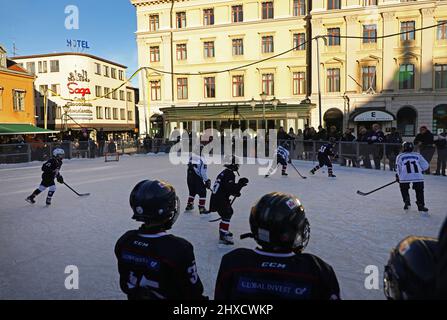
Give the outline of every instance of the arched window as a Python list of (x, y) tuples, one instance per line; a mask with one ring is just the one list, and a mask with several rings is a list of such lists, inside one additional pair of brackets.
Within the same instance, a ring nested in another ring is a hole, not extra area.
[(447, 131), (447, 104), (443, 104), (436, 106), (433, 110), (433, 133), (438, 133), (442, 130)]
[(342, 111), (336, 108), (330, 108), (324, 115), (324, 117), (325, 127), (329, 129), (331, 126), (335, 126), (337, 129), (337, 131), (342, 132), (343, 128), (343, 115)]
[(417, 114), (414, 108), (410, 106), (405, 106), (398, 111), (397, 116), (397, 128), (399, 132), (400, 132), (402, 136), (416, 136)]

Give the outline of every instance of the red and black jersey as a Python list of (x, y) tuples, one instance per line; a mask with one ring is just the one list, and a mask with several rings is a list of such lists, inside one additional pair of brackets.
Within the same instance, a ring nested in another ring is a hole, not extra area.
[(166, 233), (146, 234), (139, 230), (132, 230), (124, 234), (118, 241), (115, 247), (115, 254), (118, 260), (118, 266), (120, 277), (120, 286), (122, 291), (127, 294), (129, 299), (181, 299), (194, 300), (203, 299), (203, 286), (198, 274), (192, 245), (186, 240)]
[(240, 195), (241, 188), (243, 187), (236, 182), (236, 177), (233, 171), (227, 168), (221, 172), (216, 179), (212, 190), (212, 194), (210, 200), (210, 211), (215, 212), (223, 203), (228, 202), (231, 196), (236, 196)]
[(43, 164), (42, 169), (43, 172), (42, 177), (43, 180), (54, 180), (59, 174), (62, 164), (62, 160), (55, 157), (52, 157), (47, 161)]
[(215, 300), (230, 300), (295, 299), (333, 300), (340, 299), (340, 291), (338, 281), (332, 267), (319, 258), (311, 254), (301, 253), (303, 254), (288, 253), (282, 254), (265, 252), (259, 249), (253, 250), (239, 248), (223, 256), (219, 271), (215, 289)]

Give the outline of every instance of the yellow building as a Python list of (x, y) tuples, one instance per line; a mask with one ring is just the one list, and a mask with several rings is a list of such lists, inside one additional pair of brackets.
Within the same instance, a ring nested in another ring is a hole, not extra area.
[(7, 133), (7, 128), (11, 129), (13, 125), (24, 124), (34, 126), (35, 122), (34, 93), (34, 77), (12, 61), (6, 58), (6, 51), (0, 45), (0, 135)]
[[(284, 127), (302, 129), (306, 123), (316, 127), (321, 124), (326, 127), (335, 125), (339, 131), (349, 127), (369, 126), (374, 122), (381, 122), (386, 129), (396, 125), (404, 135), (413, 137), (420, 125), (426, 125), (435, 131), (447, 128), (447, 24), (418, 31), (414, 29), (435, 25), (447, 19), (447, 1), (306, 0), (182, 0), (130, 0), (137, 10), (137, 41), (140, 67), (147, 66), (153, 67), (140, 80), (141, 95), (140, 104), (150, 108), (150, 114), (162, 112), (169, 125), (166, 135), (176, 127), (199, 129), (224, 127), (235, 122), (242, 128)], [(383, 39), (379, 36), (407, 31), (407, 33)], [(259, 95), (266, 92), (264, 104)], [(318, 36), (325, 36), (317, 40), (305, 41)], [(320, 105), (318, 97), (319, 87), (322, 96)], [(345, 39), (346, 35), (358, 38)]]

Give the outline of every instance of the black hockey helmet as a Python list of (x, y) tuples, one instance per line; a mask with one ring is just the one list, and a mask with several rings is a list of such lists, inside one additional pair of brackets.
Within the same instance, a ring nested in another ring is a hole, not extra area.
[(130, 205), (134, 213), (132, 219), (140, 222), (144, 222), (149, 228), (169, 230), (175, 222), (179, 214), (179, 200), (173, 186), (163, 181), (153, 180), (145, 180), (140, 182), (135, 186), (130, 195)]
[(403, 152), (413, 152), (414, 150), (414, 144), (411, 142), (405, 142), (402, 144), (402, 148)]
[(224, 167), (225, 167), (233, 171), (239, 171), (240, 163), (239, 158), (233, 155), (229, 156), (230, 155), (226, 155), (224, 158)]
[(401, 241), (391, 252), (389, 259), (384, 271), (384, 293), (388, 300), (399, 300), (430, 299), (435, 287), (435, 259), (438, 241), (433, 238), (410, 236)]
[(252, 234), (257, 243), (265, 249), (269, 249), (274, 251), (283, 250), (301, 251), (307, 246), (310, 235), (310, 226), (305, 214), (304, 208), (297, 197), (287, 194), (278, 192), (274, 192), (263, 196), (252, 208), (249, 221)]

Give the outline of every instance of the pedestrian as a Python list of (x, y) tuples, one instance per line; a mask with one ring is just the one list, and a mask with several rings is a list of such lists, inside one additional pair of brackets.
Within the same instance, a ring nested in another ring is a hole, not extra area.
[(386, 152), (385, 153), (389, 161), (389, 167), (390, 171), (395, 171), (396, 163), (396, 158), (400, 151), (401, 144), (403, 143), (402, 137), (395, 127), (393, 127), (392, 129), (391, 127), (391, 131), (385, 138), (385, 142), (388, 144), (384, 147), (386, 148)]
[[(413, 143), (418, 147), (421, 154), (429, 164), (429, 166), (432, 159), (435, 152), (434, 141), (434, 135), (430, 132), (426, 126), (421, 126), (420, 128), (420, 132), (416, 137)], [(430, 174), (430, 167), (423, 173), (426, 174)]]
[(104, 150), (106, 138), (106, 134), (104, 133), (103, 128), (100, 128), (100, 130), (98, 133), (97, 138), (99, 146), (98, 147), (98, 151), (99, 157), (102, 157), (104, 154)]
[(445, 131), (439, 135), (437, 140), (434, 142), (436, 146), (437, 150), (437, 167), (435, 175), (441, 175), (446, 176), (446, 172), (447, 152), (447, 139), (446, 135), (447, 135), (446, 131)]
[(381, 164), (381, 160), (383, 157), (383, 148), (382, 143), (385, 142), (385, 137), (380, 125), (378, 123), (374, 123), (372, 127), (372, 131), (368, 134), (367, 141), (370, 147), (370, 154), (372, 154), (376, 170), (380, 170)]

